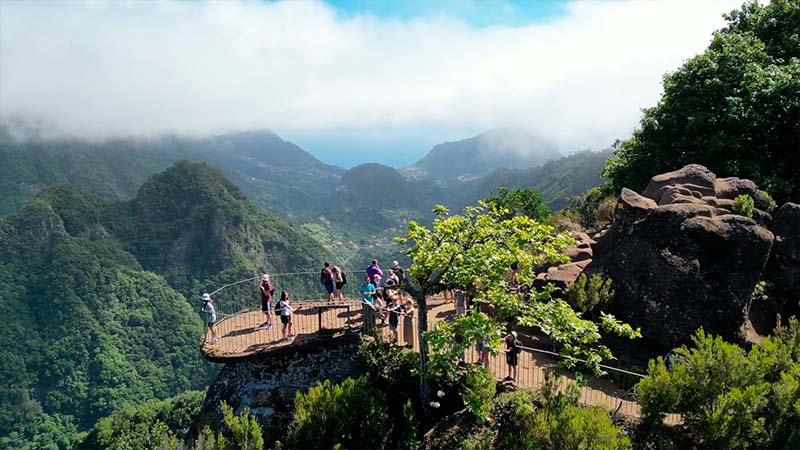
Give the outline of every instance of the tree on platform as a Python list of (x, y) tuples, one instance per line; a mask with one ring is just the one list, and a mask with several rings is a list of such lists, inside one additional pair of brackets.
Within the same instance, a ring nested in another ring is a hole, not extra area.
[[(591, 370), (600, 372), (598, 364), (603, 360), (612, 358), (611, 351), (600, 343), (600, 329), (629, 337), (640, 336), (639, 331), (619, 322), (611, 315), (601, 314), (600, 325), (582, 318), (565, 301), (552, 298), (553, 286), (536, 291), (532, 289), (523, 296), (509, 290), (506, 279), (512, 263), (518, 267), (517, 279), (524, 285), (533, 286), (534, 268), (544, 264), (569, 261), (562, 251), (576, 242), (568, 234), (555, 232), (553, 227), (539, 222), (525, 215), (514, 215), (506, 208), (481, 202), (478, 206), (467, 207), (462, 215), (450, 215), (446, 208), (439, 206), (434, 210), (436, 217), (431, 229), (412, 221), (405, 236), (396, 239), (399, 243), (408, 245), (407, 254), (413, 262), (408, 270), (409, 282), (403, 287), (418, 303), (418, 337), (420, 344), (421, 394), (424, 408), (429, 403), (429, 375), (455, 379), (457, 355), (484, 339), (488, 339), (490, 351), (497, 355), (505, 319), (514, 319), (523, 326), (536, 326), (562, 346), (563, 352), (571, 357), (584, 359)], [(443, 288), (463, 290), (475, 303), (482, 302), (492, 306), (495, 312), (491, 317), (475, 310), (451, 323), (439, 322), (434, 330), (427, 331), (427, 297)], [(454, 339), (457, 333), (462, 339)]]

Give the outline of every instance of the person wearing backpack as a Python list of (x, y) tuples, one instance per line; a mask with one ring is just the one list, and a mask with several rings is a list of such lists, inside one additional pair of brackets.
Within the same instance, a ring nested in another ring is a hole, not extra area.
[(262, 311), (266, 318), (265, 322), (257, 327), (258, 328), (265, 327), (263, 328), (269, 329), (273, 327), (272, 318), (272, 297), (274, 293), (274, 288), (270, 282), (268, 274), (262, 274), (260, 289)]
[(336, 296), (338, 299), (340, 304), (345, 304), (345, 298), (343, 292), (343, 288), (347, 283), (346, 273), (338, 266), (334, 266), (333, 271), (336, 292)]
[(324, 266), (320, 274), (320, 282), (324, 285), (327, 295), (327, 303), (332, 304), (334, 300), (334, 280), (333, 273), (328, 262), (324, 262)]
[(521, 351), (520, 347), (521, 343), (519, 342), (517, 332), (513, 330), (506, 338), (506, 344), (507, 348), (506, 353), (506, 360), (508, 368), (508, 375), (505, 380), (515, 381), (517, 374), (518, 356)]

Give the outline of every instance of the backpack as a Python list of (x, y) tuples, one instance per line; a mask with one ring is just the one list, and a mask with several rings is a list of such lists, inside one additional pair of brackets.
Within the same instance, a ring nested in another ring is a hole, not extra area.
[(320, 283), (323, 284), (327, 284), (331, 282), (330, 277), (326, 271), (326, 269), (322, 269), (321, 271), (320, 278)]
[(281, 302), (280, 301), (276, 301), (274, 307), (274, 311), (276, 315), (279, 315), (281, 313), (281, 309), (282, 309), (280, 305)]
[(347, 279), (346, 274), (343, 270), (341, 273), (342, 281), (342, 285), (343, 285), (347, 284)]

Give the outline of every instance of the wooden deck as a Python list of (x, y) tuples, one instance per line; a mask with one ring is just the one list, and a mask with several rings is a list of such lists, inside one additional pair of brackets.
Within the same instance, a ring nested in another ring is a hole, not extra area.
[[(278, 350), (286, 350), (290, 347), (328, 340), (346, 334), (359, 332), (362, 326), (362, 305), (358, 302), (350, 300), (346, 304), (329, 306), (322, 302), (294, 302), (295, 312), (293, 316), (293, 337), (283, 341), (281, 319), (273, 315), (273, 327), (268, 329), (261, 326), (266, 319), (260, 309), (224, 318), (216, 326), (221, 339), (212, 346), (209, 332), (201, 347), (204, 357), (215, 362), (231, 362)], [(639, 417), (640, 411), (631, 394), (607, 379), (590, 378), (587, 385), (581, 389), (581, 400), (584, 404), (599, 407), (631, 417)], [(556, 360), (552, 357), (524, 349), (519, 356), (516, 383), (519, 387), (535, 389), (544, 384), (546, 372), (556, 371), (563, 389), (576, 380), (568, 371), (558, 369)], [(433, 327), (437, 321), (452, 317), (455, 313), (453, 303), (441, 297), (432, 297), (428, 303), (429, 327)], [(490, 356), (489, 367), (498, 379), (504, 379), (509, 372), (503, 352), (496, 356)], [(415, 335), (402, 336), (402, 320), (399, 329), (399, 344), (410, 343), (410, 347), (418, 352), (418, 343)], [(477, 353), (471, 348), (464, 356), (468, 363), (478, 362)], [(387, 337), (390, 333), (388, 326), (377, 325)]]

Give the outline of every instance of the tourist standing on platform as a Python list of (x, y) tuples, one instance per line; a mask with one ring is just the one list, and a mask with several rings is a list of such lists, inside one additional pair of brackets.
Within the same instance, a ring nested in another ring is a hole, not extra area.
[(506, 353), (506, 359), (508, 367), (508, 373), (507, 380), (516, 380), (517, 373), (518, 357), (521, 350), (520, 348), (521, 344), (518, 340), (516, 331), (512, 331), (506, 338), (506, 344), (507, 348)]
[(489, 357), (488, 340), (488, 336), (484, 335), (481, 338), (481, 342), (476, 345), (476, 349), (478, 353), (479, 361), (485, 368), (489, 368)]
[(407, 280), (406, 278), (404, 269), (399, 265), (398, 261), (393, 261), (391, 269), (397, 277), (398, 278), (398, 282), (401, 286), (402, 285), (406, 284)]
[(375, 287), (368, 276), (365, 276), (364, 281), (359, 287), (359, 291), (361, 295), (363, 318), (363, 331), (367, 334), (371, 334), (375, 327), (376, 313), (374, 304), (375, 300), (374, 296), (375, 292)]
[(403, 337), (405, 342), (405, 346), (409, 348), (413, 348), (413, 344), (415, 335), (414, 324), (414, 316), (415, 310), (413, 301), (409, 298), (405, 303), (405, 308), (403, 320)]
[(376, 291), (374, 286), (369, 278), (370, 277), (365, 277), (364, 282), (359, 286), (359, 290), (361, 297), (362, 302), (366, 303), (374, 307), (375, 299), (374, 295)]
[(278, 305), (280, 312), (281, 321), (283, 325), (282, 332), (283, 336), (283, 340), (289, 340), (289, 338), (293, 337), (292, 328), (293, 325), (292, 318), (293, 307), (289, 304), (290, 298), (290, 294), (286, 291), (282, 291), (279, 303)]
[(214, 307), (212, 297), (207, 293), (203, 293), (201, 299), (203, 302), (202, 312), (206, 314), (205, 320), (212, 334), (211, 344), (215, 344), (219, 339), (215, 328), (215, 324), (217, 320), (216, 312)]
[(387, 298), (392, 296), (397, 293), (396, 288), (399, 283), (399, 279), (393, 271), (392, 269), (388, 269), (388, 275), (384, 281), (384, 292)]
[(269, 274), (263, 274), (261, 280), (260, 291), (262, 311), (266, 318), (265, 322), (258, 327), (273, 328), (272, 317), (272, 298), (274, 293), (274, 289), (269, 279)]
[(456, 317), (466, 316), (467, 310), (467, 303), (466, 294), (460, 289), (455, 289), (454, 295), (456, 303), (455, 307), (456, 311)]
[(346, 274), (339, 266), (334, 266), (333, 273), (336, 291), (336, 296), (338, 299), (340, 304), (345, 304), (345, 297), (343, 293), (343, 289), (347, 282)]
[(386, 311), (388, 314), (389, 327), (391, 334), (391, 343), (399, 343), (398, 331), (399, 325), (399, 314), (404, 307), (401, 302), (398, 295), (394, 295), (387, 297), (388, 301)]
[(372, 260), (370, 265), (366, 269), (366, 275), (372, 280), (376, 279), (375, 278), (377, 274), (379, 282), (383, 276), (383, 272), (378, 264), (378, 260)]
[(334, 278), (333, 273), (328, 262), (324, 262), (324, 266), (320, 274), (320, 282), (324, 285), (327, 295), (327, 303), (332, 304), (334, 300)]

